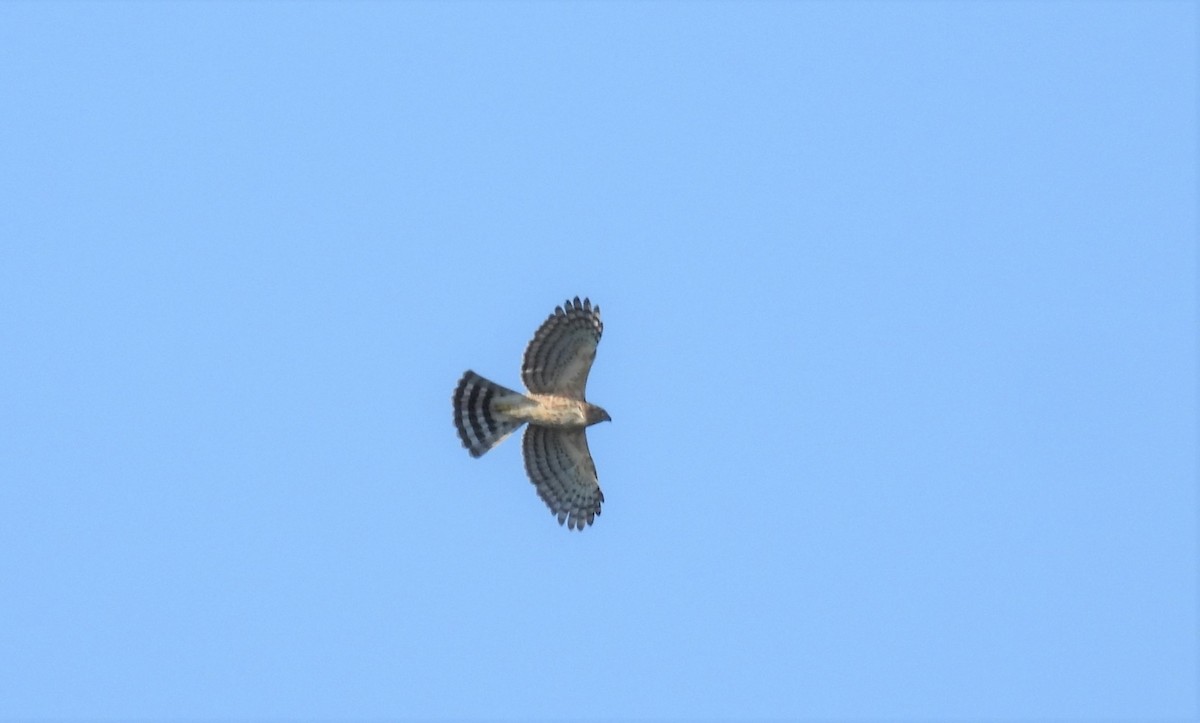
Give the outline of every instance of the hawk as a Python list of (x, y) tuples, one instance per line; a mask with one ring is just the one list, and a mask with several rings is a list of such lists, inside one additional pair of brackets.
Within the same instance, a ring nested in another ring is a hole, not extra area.
[(454, 421), (461, 441), (473, 457), (481, 456), (527, 422), (523, 443), (525, 469), (538, 494), (561, 524), (578, 531), (593, 523), (604, 499), (584, 432), (587, 426), (612, 419), (604, 409), (585, 401), (585, 385), (603, 329), (599, 307), (577, 297), (556, 308), (540, 327), (525, 350), (521, 378), (530, 393), (524, 394), (504, 387), (468, 370), (460, 380), (453, 395)]

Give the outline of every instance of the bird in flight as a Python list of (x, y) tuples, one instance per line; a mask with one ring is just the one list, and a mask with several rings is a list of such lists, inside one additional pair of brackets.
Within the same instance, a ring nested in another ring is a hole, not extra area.
[(460, 439), (471, 455), (477, 459), (527, 422), (522, 446), (526, 470), (539, 495), (559, 521), (570, 529), (581, 530), (599, 515), (604, 498), (587, 444), (585, 428), (599, 422), (612, 420), (606, 410), (585, 401), (585, 386), (603, 329), (599, 307), (577, 297), (556, 308), (538, 329), (525, 351), (521, 377), (529, 393), (516, 392), (470, 371), (464, 373), (453, 395), (454, 420)]

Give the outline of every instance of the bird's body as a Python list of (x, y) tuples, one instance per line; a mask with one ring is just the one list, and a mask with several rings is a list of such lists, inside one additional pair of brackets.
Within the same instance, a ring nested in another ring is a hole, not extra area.
[(605, 410), (584, 400), (584, 389), (602, 330), (598, 307), (577, 298), (561, 306), (543, 323), (526, 349), (521, 375), (530, 392), (515, 392), (468, 370), (460, 380), (453, 397), (455, 424), (462, 442), (473, 457), (480, 457), (524, 424), (528, 424), (523, 445), (527, 473), (542, 498), (561, 523), (575, 530), (591, 524), (600, 512), (603, 498), (584, 432), (587, 426), (611, 419)]
[(528, 423), (542, 426), (569, 429), (580, 429), (602, 420), (598, 419), (596, 411), (601, 408), (583, 401), (557, 395), (543, 394), (529, 394), (525, 396), (532, 404), (512, 404), (510, 413), (515, 418)]

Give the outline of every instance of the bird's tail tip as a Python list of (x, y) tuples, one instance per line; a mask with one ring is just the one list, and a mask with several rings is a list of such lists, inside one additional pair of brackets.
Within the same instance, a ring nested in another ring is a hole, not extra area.
[(518, 393), (491, 381), (468, 369), (459, 381), (453, 396), (454, 420), (458, 434), (464, 446), (473, 457), (479, 457), (498, 444), (524, 423), (514, 420), (503, 412), (496, 410), (495, 401)]

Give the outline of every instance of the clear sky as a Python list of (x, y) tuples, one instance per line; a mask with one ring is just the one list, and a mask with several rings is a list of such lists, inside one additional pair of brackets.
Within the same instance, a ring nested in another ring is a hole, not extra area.
[[(1197, 4), (1069, 2), (453, 3), (0, 3), (0, 717), (645, 718), (1190, 718), (1197, 708)], [(516, 387), (524, 344), (555, 305), (578, 294), (600, 303), (607, 324), (587, 393), (614, 418), (588, 432), (607, 503), (595, 526), (576, 534), (558, 526), (525, 478), (518, 437), (473, 460), (455, 436), (449, 395), (466, 368)]]

